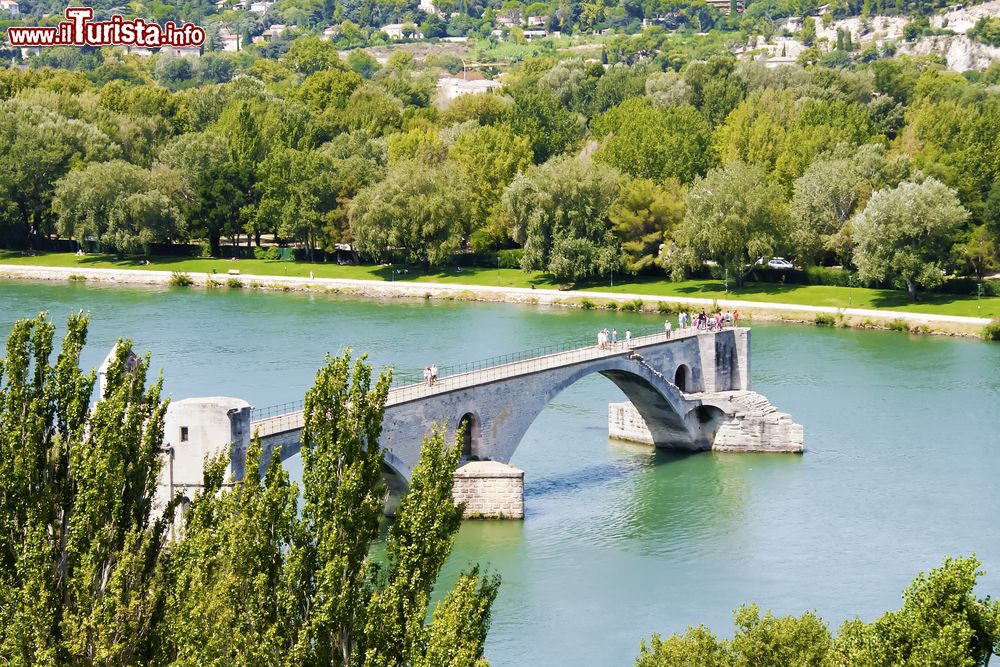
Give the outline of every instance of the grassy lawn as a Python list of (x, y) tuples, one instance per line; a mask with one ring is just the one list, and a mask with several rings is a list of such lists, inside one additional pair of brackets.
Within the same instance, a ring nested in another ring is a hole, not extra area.
[[(308, 277), (311, 271), (316, 278), (340, 278), (388, 281), (435, 282), (489, 286), (555, 288), (558, 284), (547, 274), (510, 269), (464, 268), (460, 271), (450, 268), (425, 272), (419, 267), (351, 266), (246, 259), (238, 260), (160, 257), (147, 266), (140, 266), (137, 260), (116, 260), (112, 255), (92, 255), (78, 257), (71, 253), (52, 253), (26, 257), (14, 252), (0, 251), (0, 264), (93, 268), (109, 268), (170, 271), (225, 274), (230, 268), (237, 268), (244, 274)], [(917, 304), (909, 304), (905, 291), (810, 285), (784, 285), (768, 283), (752, 283), (739, 290), (731, 289), (726, 293), (721, 280), (693, 280), (678, 282), (642, 277), (616, 281), (613, 289), (606, 283), (577, 284), (577, 289), (613, 293), (631, 293), (665, 297), (728, 298), (767, 303), (784, 303), (842, 308), (850, 307), (1000, 318), (1000, 297), (984, 298), (977, 302), (976, 297), (925, 293)]]

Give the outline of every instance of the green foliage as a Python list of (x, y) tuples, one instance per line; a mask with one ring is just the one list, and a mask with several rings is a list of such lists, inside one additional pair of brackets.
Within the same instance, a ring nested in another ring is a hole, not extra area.
[(1000, 341), (1000, 320), (994, 319), (992, 322), (984, 326), (981, 332), (981, 336), (984, 340), (995, 341)]
[(472, 192), (471, 213), (465, 233), (474, 249), (480, 249), (505, 242), (509, 237), (503, 222), (500, 207), (503, 191), (516, 175), (524, 171), (531, 165), (532, 153), (530, 143), (523, 137), (513, 134), (507, 126), (492, 127), (486, 126), (472, 129), (459, 135), (449, 151), (449, 156), (461, 166)]
[(647, 98), (632, 98), (593, 121), (592, 130), (597, 137), (607, 137), (595, 157), (634, 177), (661, 181), (667, 178), (674, 178), (686, 183), (705, 173), (715, 163), (711, 148), (711, 127), (701, 114), (688, 104), (663, 108), (654, 106)]
[(462, 513), (450, 494), (461, 447), (445, 443), (442, 428), (427, 435), (397, 518), (386, 539), (387, 566), (383, 571), (369, 556), (382, 520), (384, 458), (378, 443), (390, 378), (385, 372), (375, 380), (363, 357), (352, 363), (349, 352), (327, 361), (305, 399), (302, 500), (277, 458), (272, 458), (259, 478), (264, 451), (256, 438), (247, 452), (247, 477), (226, 486), (227, 456), (207, 460), (202, 488), (184, 515), (182, 532), (168, 544), (167, 535), (179, 498), (168, 503), (160, 518), (153, 518), (166, 406), (160, 399), (161, 381), (146, 385), (149, 358), (136, 359), (128, 342), (118, 342), (99, 402), (89, 407), (96, 375), (78, 368), (88, 324), (83, 316), (71, 316), (59, 356), (52, 365), (54, 326), (42, 316), (14, 324), (0, 368), (0, 613), (0, 654), (9, 664), (329, 664), (485, 666), (483, 650), (499, 579), (472, 568), (435, 608), (430, 623), (426, 623), (431, 590), (455, 540)]
[(595, 308), (595, 303), (588, 298), (583, 298), (580, 302), (580, 307), (585, 310), (591, 310)]
[(696, 181), (688, 192), (685, 218), (675, 234), (677, 248), (669, 259), (675, 275), (681, 274), (685, 268), (698, 269), (705, 260), (713, 260), (726, 269), (738, 286), (742, 283), (744, 272), (761, 258), (770, 258), (785, 238), (787, 223), (780, 188), (769, 181), (761, 169), (741, 162), (734, 162), (720, 169), (713, 170), (703, 179)]
[(967, 34), (971, 37), (975, 37), (985, 44), (995, 47), (1000, 47), (1000, 17), (983, 17), (975, 25)]
[(243, 285), (242, 281), (238, 278), (234, 277), (227, 278), (226, 284), (228, 288), (237, 289), (241, 289)]
[(504, 212), (509, 222), (514, 240), (524, 244), (523, 268), (549, 271), (558, 280), (576, 281), (603, 274), (615, 267), (617, 250), (608, 222), (608, 213), (619, 192), (619, 176), (615, 171), (586, 160), (569, 157), (553, 160), (514, 179), (503, 195)]
[(833, 315), (820, 313), (815, 315), (814, 322), (816, 326), (821, 327), (832, 327), (836, 325), (836, 319)]
[(500, 268), (516, 269), (521, 268), (523, 260), (523, 250), (519, 249), (504, 249), (497, 252)]
[(987, 598), (978, 600), (973, 593), (980, 563), (973, 558), (949, 559), (940, 568), (919, 576), (905, 592), (903, 609), (887, 613), (870, 624), (855, 620), (844, 622), (835, 638), (820, 618), (809, 611), (800, 617), (775, 617), (769, 611), (762, 616), (756, 604), (742, 607), (734, 613), (736, 629), (731, 640), (720, 640), (704, 626), (689, 628), (684, 635), (673, 635), (665, 640), (654, 634), (648, 647), (644, 641), (636, 662), (637, 667), (695, 666), (808, 665), (823, 667), (834, 665), (868, 665), (874, 667), (889, 667), (895, 665), (986, 665), (995, 651), (1000, 634), (1000, 603)]
[(891, 331), (904, 332), (909, 332), (909, 326), (907, 322), (902, 319), (897, 318), (890, 321), (886, 324), (886, 328)]
[(183, 287), (194, 285), (193, 279), (187, 273), (179, 272), (172, 272), (169, 281), (170, 286)]
[(55, 365), (50, 362), (55, 327), (43, 317), (16, 322), (7, 341), (6, 358), (0, 361), (0, 495), (0, 654), (10, 664), (135, 664), (152, 662), (158, 651), (157, 625), (164, 599), (159, 556), (164, 546), (172, 508), (160, 522), (151, 517), (166, 404), (160, 401), (160, 381), (145, 386), (149, 360), (131, 357), (131, 343), (120, 341), (107, 374), (105, 391), (93, 408), (88, 407), (96, 376), (79, 369), (79, 356), (87, 336), (87, 319), (72, 315)]
[(642, 312), (643, 302), (641, 299), (634, 299), (636, 300), (627, 301), (621, 304), (620, 309), (625, 312)]
[(671, 179), (661, 186), (649, 180), (637, 180), (627, 183), (609, 212), (609, 216), (615, 234), (621, 242), (621, 252), (624, 268), (633, 273), (645, 270), (662, 261), (668, 253), (667, 244), (675, 228), (680, 224), (684, 214), (684, 188), (675, 180)]
[(358, 250), (377, 259), (382, 259), (390, 248), (402, 248), (409, 260), (436, 265), (449, 260), (462, 243), (462, 221), (468, 218), (469, 195), (464, 175), (451, 163), (435, 166), (407, 160), (394, 165), (383, 181), (363, 191), (354, 199), (350, 211), (351, 228), (356, 238)]
[(855, 255), (859, 276), (863, 281), (900, 280), (906, 284), (911, 299), (915, 299), (918, 287), (932, 287), (941, 284), (943, 263), (949, 256), (955, 233), (969, 215), (959, 201), (954, 191), (931, 177), (922, 183), (905, 182), (895, 188), (876, 192), (863, 211), (856, 216), (853, 222), (857, 249)]

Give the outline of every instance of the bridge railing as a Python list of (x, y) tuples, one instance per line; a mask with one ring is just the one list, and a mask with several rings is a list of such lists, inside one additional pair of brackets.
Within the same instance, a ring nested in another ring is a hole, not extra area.
[[(692, 329), (673, 330), (671, 337), (662, 331), (632, 338), (628, 347), (623, 339), (600, 350), (596, 344), (582, 341), (566, 342), (538, 347), (470, 362), (438, 367), (438, 381), (431, 385), (425, 382), (420, 372), (393, 370), (393, 380), (388, 399), (390, 403), (404, 402), (432, 394), (453, 389), (467, 383), (478, 383), (494, 381), (515, 375), (530, 373), (606, 356), (611, 356), (648, 345), (712, 332)], [(268, 422), (266, 429), (271, 434), (301, 425), (301, 412), (304, 408), (304, 402), (300, 400), (251, 411), (251, 422)]]
[(403, 384), (394, 387), (390, 392), (389, 401), (395, 403), (404, 402), (439, 392), (451, 390), (469, 384), (476, 384), (494, 381), (517, 375), (531, 373), (607, 356), (611, 356), (649, 345), (710, 332), (686, 329), (674, 332), (669, 336), (663, 331), (632, 338), (628, 347), (623, 339), (614, 344), (609, 343), (606, 349), (598, 348), (596, 342), (592, 344), (583, 343), (552, 345), (490, 358), (480, 361), (439, 368), (438, 380), (431, 385), (424, 382)]

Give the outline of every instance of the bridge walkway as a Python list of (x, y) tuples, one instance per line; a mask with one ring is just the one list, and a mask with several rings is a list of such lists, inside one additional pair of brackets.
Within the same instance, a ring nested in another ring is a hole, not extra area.
[[(571, 347), (550, 346), (439, 369), (438, 380), (432, 385), (403, 378), (389, 390), (386, 406), (389, 407), (420, 399), (430, 395), (449, 392), (469, 387), (605, 357), (624, 356), (649, 346), (715, 332), (691, 329), (674, 330), (669, 337), (663, 332), (634, 337), (627, 348), (623, 339), (605, 349), (599, 349), (596, 343), (591, 345)], [(250, 431), (264, 437), (301, 429), (304, 424), (303, 401), (298, 401), (253, 411)]]

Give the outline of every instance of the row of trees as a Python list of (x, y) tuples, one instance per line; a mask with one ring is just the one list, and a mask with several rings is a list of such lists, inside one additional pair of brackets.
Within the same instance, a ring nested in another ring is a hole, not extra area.
[(0, 233), (9, 245), (52, 234), (97, 239), (123, 252), (138, 252), (147, 242), (205, 238), (215, 256), (223, 239), (252, 241), (266, 235), (312, 249), (340, 242), (354, 243), (370, 260), (403, 256), (428, 265), (446, 264), (455, 252), (524, 248), (523, 268), (546, 271), (564, 282), (592, 279), (611, 270), (666, 271), (676, 277), (714, 260), (738, 280), (758, 259), (781, 253), (801, 263), (857, 267), (862, 281), (896, 283), (911, 290), (940, 283), (942, 271), (984, 274), (1000, 261), (1000, 98), (994, 89), (921, 60), (879, 61), (854, 71), (793, 67), (771, 70), (721, 55), (662, 72), (647, 64), (603, 66), (574, 59), (531, 58), (506, 78), (502, 95), (466, 95), (436, 106), (433, 74), (399, 51), (382, 68), (357, 55), (342, 63), (332, 45), (317, 39), (297, 40), (282, 61), (256, 61), (253, 76), (178, 92), (116, 78), (97, 87), (78, 74), (7, 71), (0, 73), (0, 193)]
[[(427, 435), (411, 484), (385, 540), (385, 556), (374, 560), (370, 552), (379, 535), (385, 487), (378, 441), (390, 378), (387, 372), (375, 379), (362, 357), (352, 363), (349, 354), (327, 360), (306, 396), (302, 487), (292, 483), (276, 458), (257, 476), (262, 454), (259, 442), (252, 443), (246, 468), (254, 472), (233, 485), (224, 479), (226, 456), (208, 463), (202, 490), (178, 518), (179, 497), (154, 510), (166, 405), (160, 398), (161, 379), (147, 384), (149, 357), (128, 369), (129, 342), (120, 344), (99, 402), (89, 405), (96, 376), (79, 368), (79, 356), (86, 339), (87, 319), (73, 316), (56, 360), (52, 361), (55, 327), (43, 317), (15, 323), (0, 370), (0, 661), (9, 665), (335, 665), (479, 667), (499, 579), (473, 568), (437, 603), (428, 622), (430, 593), (454, 542), (463, 511), (451, 499), (452, 475), (461, 452), (437, 431)], [(173, 540), (167, 536), (176, 516), (181, 529)]]

